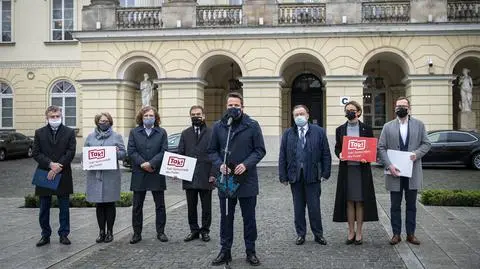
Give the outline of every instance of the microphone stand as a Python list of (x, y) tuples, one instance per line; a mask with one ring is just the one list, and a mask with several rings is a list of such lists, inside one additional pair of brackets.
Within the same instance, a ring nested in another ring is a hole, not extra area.
[[(225, 182), (226, 189), (225, 187), (226, 201), (226, 223), (225, 221), (226, 227), (224, 228), (228, 228), (228, 224), (229, 212), (228, 208), (229, 208), (228, 184), (228, 179), (229, 177), (228, 172), (227, 159), (229, 143), (232, 126), (233, 117), (229, 117), (227, 122), (228, 130), (226, 144), (224, 152), (224, 156), (223, 165), (224, 165), (226, 174), (222, 172), (221, 180), (221, 184)], [(231, 266), (229, 265), (228, 256), (224, 267), (226, 269), (231, 269)]]

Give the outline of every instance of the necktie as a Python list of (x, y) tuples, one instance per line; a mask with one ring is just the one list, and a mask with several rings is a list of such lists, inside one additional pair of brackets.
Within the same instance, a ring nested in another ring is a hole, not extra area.
[(300, 131), (300, 137), (302, 145), (302, 148), (306, 147), (305, 146), (305, 142), (304, 129), (302, 126), (300, 129), (301, 133)]
[(198, 141), (200, 133), (200, 128), (199, 127), (195, 127), (195, 132), (197, 141)]

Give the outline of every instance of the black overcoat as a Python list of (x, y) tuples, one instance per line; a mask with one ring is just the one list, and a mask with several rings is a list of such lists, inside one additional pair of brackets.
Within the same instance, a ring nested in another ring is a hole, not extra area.
[(54, 137), (50, 124), (36, 130), (35, 132), (33, 148), (33, 157), (38, 164), (37, 168), (49, 171), (50, 170), (49, 166), (51, 162), (56, 162), (62, 164), (63, 168), (61, 172), (62, 176), (57, 190), (52, 190), (47, 188), (37, 187), (35, 189), (35, 195), (39, 196), (60, 195), (64, 195), (73, 193), (73, 187), (71, 163), (75, 155), (76, 149), (75, 131), (71, 128), (64, 126), (62, 123), (58, 128), (55, 137)]
[(209, 183), (209, 177), (216, 174), (212, 167), (212, 163), (209, 158), (207, 150), (209, 145), (212, 133), (212, 129), (204, 125), (201, 130), (198, 141), (193, 127), (190, 127), (184, 130), (181, 135), (179, 144), (178, 153), (179, 154), (195, 158), (197, 159), (196, 165), (192, 181), (183, 181), (182, 185), (184, 189), (195, 189), (212, 190), (213, 184)]
[[(364, 221), (378, 221), (378, 215), (373, 180), (370, 163), (361, 163), (362, 183), (362, 187), (364, 202)], [(335, 201), (333, 217), (333, 221), (338, 222), (347, 222), (347, 191), (348, 165), (346, 161), (340, 161), (339, 168)], [(335, 153), (338, 158), (342, 150), (343, 136), (345, 136), (347, 131), (347, 123), (346, 123), (336, 128), (336, 136)], [(363, 123), (359, 121), (360, 129), (360, 137), (373, 137), (373, 132), (371, 128)]]

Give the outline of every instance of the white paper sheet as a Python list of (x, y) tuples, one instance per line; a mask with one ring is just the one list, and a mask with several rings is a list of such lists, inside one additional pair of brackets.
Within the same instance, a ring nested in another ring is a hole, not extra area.
[[(409, 158), (412, 154), (412, 152), (401, 151), (393, 150), (388, 149), (387, 152), (388, 157), (391, 163), (397, 167), (400, 171), (400, 176), (406, 177), (410, 178), (412, 175), (413, 165), (413, 161)], [(387, 167), (384, 168), (386, 168), (385, 173), (386, 174), (391, 174)]]

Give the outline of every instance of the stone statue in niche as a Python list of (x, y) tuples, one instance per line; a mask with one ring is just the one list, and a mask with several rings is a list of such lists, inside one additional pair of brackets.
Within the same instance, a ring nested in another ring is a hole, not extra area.
[(459, 103), (459, 107), (462, 112), (470, 112), (472, 108), (472, 95), (473, 83), (472, 78), (467, 74), (471, 71), (467, 68), (463, 68), (462, 73), (463, 74), (459, 79), (459, 83), (461, 91), (461, 100)]
[(140, 87), (142, 99), (142, 107), (149, 106), (151, 105), (151, 103), (153, 96), (153, 84), (149, 79), (149, 75), (146, 73), (144, 73), (144, 80), (141, 82)]

